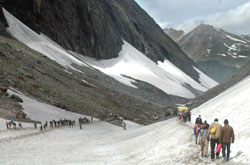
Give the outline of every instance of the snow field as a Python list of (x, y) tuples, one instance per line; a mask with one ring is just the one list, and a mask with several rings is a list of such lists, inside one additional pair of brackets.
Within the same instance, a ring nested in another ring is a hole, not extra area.
[(23, 127), (23, 129), (19, 129), (18, 124), (18, 122), (16, 122), (17, 126), (17, 129), (16, 130), (12, 128), (11, 130), (7, 129), (6, 122), (6, 121), (9, 122), (9, 120), (1, 119), (0, 117), (0, 144), (3, 140), (4, 141), (15, 138), (23, 136), (35, 134), (35, 133), (40, 132), (34, 129), (34, 125), (29, 123), (25, 123), (21, 122)]
[[(0, 164), (83, 164), (163, 164), (168, 163), (173, 164), (177, 162), (180, 164), (185, 164), (191, 160), (193, 154), (198, 151), (192, 140), (192, 130), (184, 126), (174, 118), (170, 120), (158, 123), (145, 127), (139, 125), (129, 121), (125, 121), (127, 125), (127, 130), (125, 131), (120, 127), (96, 120), (92, 123), (83, 125), (83, 130), (79, 130), (77, 126), (73, 128), (66, 127), (54, 129), (50, 131), (41, 132), (37, 130), (32, 129), (33, 124), (26, 124), (30, 129), (36, 133), (34, 137), (32, 132), (25, 130), (10, 130), (7, 134), (8, 141), (0, 141), (0, 147), (5, 149), (0, 154), (1, 155)], [(33, 119), (41, 121), (63, 118), (72, 119), (85, 116), (76, 113), (68, 112), (63, 110), (37, 101), (24, 95), (13, 89), (7, 93), (19, 95), (23, 100), (24, 111)], [(4, 129), (6, 120), (0, 119), (1, 137), (6, 134)], [(10, 159), (9, 154), (14, 155), (19, 155)], [(15, 132), (19, 132), (18, 136), (15, 136)], [(19, 135), (26, 135), (24, 138)], [(25, 129), (26, 128), (25, 123), (23, 123)]]
[[(43, 133), (37, 136), (16, 139), (9, 142), (0, 143), (0, 146), (5, 148), (3, 153), (0, 151), (1, 155), (0, 164), (43, 164), (131, 164), (143, 164), (186, 164), (192, 159), (192, 155), (197, 152), (197, 148), (193, 147), (193, 141), (190, 140), (192, 132), (173, 119), (168, 121), (146, 127), (128, 130), (124, 131), (120, 128), (103, 122), (96, 122), (83, 126), (83, 130), (79, 130), (78, 128), (63, 128)], [(9, 154), (18, 155), (10, 159)]]
[(233, 160), (241, 163), (250, 163), (250, 131), (249, 127), (250, 119), (249, 111), (250, 103), (250, 96), (249, 98), (250, 90), (250, 77), (248, 77), (243, 80), (223, 93), (197, 108), (192, 111), (193, 115), (193, 123), (196, 116), (201, 115), (203, 119), (209, 121), (207, 122), (212, 123), (215, 118), (218, 118), (220, 123), (223, 125), (224, 120), (227, 119), (229, 120), (229, 124), (234, 128), (235, 136), (235, 143), (233, 144), (231, 149), (232, 151), (231, 155), (232, 157), (242, 152), (242, 153)]

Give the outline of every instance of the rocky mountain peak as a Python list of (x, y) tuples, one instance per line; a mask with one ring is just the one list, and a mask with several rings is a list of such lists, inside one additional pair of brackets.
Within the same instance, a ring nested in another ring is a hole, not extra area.
[(173, 28), (166, 28), (165, 27), (164, 32), (168, 34), (170, 38), (174, 39), (173, 40), (178, 42), (185, 34), (186, 33), (182, 30), (177, 30)]
[[(199, 65), (202, 70), (210, 76), (217, 80), (217, 81), (222, 82), (231, 77), (236, 71), (239, 68), (247, 62), (250, 58), (249, 54), (250, 50), (250, 41), (245, 37), (240, 36), (227, 32), (222, 29), (217, 29), (210, 25), (201, 24), (189, 33), (184, 36), (179, 42), (181, 47), (188, 55), (192, 59)], [(220, 74), (224, 71), (223, 77)]]

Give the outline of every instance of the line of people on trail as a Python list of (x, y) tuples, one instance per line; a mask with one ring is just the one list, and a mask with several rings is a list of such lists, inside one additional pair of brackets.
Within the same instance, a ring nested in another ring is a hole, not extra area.
[[(61, 119), (57, 121), (55, 120), (53, 120), (49, 122), (47, 120), (43, 125), (41, 122), (40, 129), (41, 131), (46, 130), (47, 130), (48, 127), (53, 128), (54, 126), (54, 128), (58, 127), (67, 126), (74, 127), (76, 123), (75, 120), (69, 120), (65, 119), (63, 120)], [(37, 129), (37, 123), (34, 123), (34, 128)]]
[(222, 155), (224, 160), (229, 161), (230, 159), (230, 147), (232, 142), (233, 144), (235, 139), (234, 135), (234, 131), (233, 129), (229, 124), (229, 122), (226, 118), (224, 121), (224, 126), (218, 123), (218, 118), (214, 119), (214, 122), (209, 125), (206, 121), (202, 122), (202, 119), (200, 115), (196, 119), (194, 127), (194, 131), (195, 139), (196, 144), (200, 144), (201, 148), (201, 156), (208, 157), (208, 146), (210, 141), (211, 153), (211, 160), (220, 159), (219, 155), (222, 148)]
[(181, 112), (180, 111), (179, 117), (180, 121), (181, 119), (185, 122), (187, 122), (187, 121), (191, 122), (191, 111), (190, 110), (186, 110)]
[[(16, 122), (15, 122), (12, 120), (11, 119), (8, 123), (6, 120), (6, 125), (7, 129), (13, 129), (11, 128), (16, 129), (17, 129), (17, 125)], [(24, 128), (23, 127), (21, 122), (18, 122), (18, 128), (20, 129)]]

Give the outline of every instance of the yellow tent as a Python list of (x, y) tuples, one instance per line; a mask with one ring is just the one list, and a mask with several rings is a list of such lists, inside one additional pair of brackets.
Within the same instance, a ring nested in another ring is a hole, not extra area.
[(181, 111), (186, 111), (187, 110), (188, 112), (188, 108), (186, 107), (178, 107), (178, 111), (183, 112)]

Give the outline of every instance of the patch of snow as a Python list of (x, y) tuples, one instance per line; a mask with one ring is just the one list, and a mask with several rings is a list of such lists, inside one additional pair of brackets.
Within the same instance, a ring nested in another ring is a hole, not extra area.
[(82, 117), (87, 117), (87, 116), (76, 113), (70, 112), (65, 110), (48, 104), (42, 103), (36, 100), (26, 96), (20, 92), (17, 91), (13, 89), (8, 91), (9, 94), (14, 94), (18, 96), (23, 99), (23, 103), (21, 103), (24, 109), (23, 111), (28, 115), (26, 116), (34, 120), (43, 122), (53, 120), (53, 119), (56, 120), (67, 118), (65, 119), (70, 119), (78, 121), (79, 118)]
[(250, 131), (249, 127), (250, 117), (249, 113), (250, 101), (249, 92), (250, 94), (250, 77), (248, 77), (243, 80), (226, 91), (197, 108), (192, 111), (193, 116), (201, 115), (203, 119), (208, 121), (210, 123), (216, 118), (218, 118), (221, 125), (225, 119), (229, 119), (229, 124), (234, 128), (235, 134), (235, 142), (236, 143), (232, 144), (231, 151), (232, 151), (231, 156), (235, 156), (239, 152), (244, 152), (232, 160), (239, 162), (249, 164), (250, 160)]
[(213, 51), (211, 49), (207, 49), (207, 53), (209, 54)]
[(224, 54), (217, 54), (217, 55), (226, 57), (228, 55)]
[(234, 41), (240, 42), (245, 44), (248, 43), (244, 41), (233, 37), (229, 35), (227, 35), (228, 38)]
[(67, 68), (68, 68), (82, 72), (73, 67), (72, 64), (76, 64), (80, 66), (87, 66), (84, 62), (80, 61), (74, 57), (55, 42), (50, 39), (46, 36), (42, 34), (40, 34), (40, 35), (32, 30), (17, 19), (11, 14), (6, 10), (3, 7), (3, 12), (7, 21), (9, 26), (6, 30), (15, 38), (29, 47), (43, 54), (49, 58), (55, 61), (61, 65)]
[[(201, 89), (201, 85), (188, 76), (181, 70), (171, 63), (171, 62), (167, 60), (166, 59), (163, 63), (159, 61), (158, 62), (158, 66), (162, 68), (164, 70), (170, 75), (173, 75), (175, 79), (177, 79), (180, 83), (184, 84), (186, 83), (191, 85), (192, 87), (201, 91), (204, 91), (204, 87), (207, 89), (210, 89), (210, 86), (204, 86), (204, 83), (203, 85), (202, 83), (203, 87)], [(210, 81), (209, 78), (206, 80)]]
[(187, 83), (194, 87), (194, 88), (204, 92), (208, 89), (204, 87), (190, 78), (183, 72), (168, 61), (166, 60), (164, 63), (158, 62), (158, 65), (156, 64), (135, 48), (125, 41), (120, 52), (118, 57), (113, 59), (105, 60), (97, 60), (86, 57), (80, 57), (90, 65), (95, 68), (105, 73), (106, 74), (111, 76), (117, 80), (127, 85), (134, 86), (132, 83), (134, 81), (121, 75), (124, 75), (143, 81), (147, 82), (157, 87), (162, 90), (168, 94), (175, 95), (182, 97), (190, 98), (194, 98), (195, 95), (181, 84)]
[(202, 85), (210, 89), (211, 88), (212, 88), (218, 85), (219, 83), (214, 80), (201, 71), (197, 68), (193, 66), (194, 69), (198, 72), (200, 77), (199, 76), (199, 81), (200, 81)]
[(225, 46), (229, 49), (228, 51), (232, 50), (236, 51), (240, 51), (241, 50), (237, 49), (235, 45), (230, 46), (232, 47), (228, 46), (225, 42), (224, 45)]
[(71, 74), (73, 73), (65, 69), (64, 71), (69, 74)]
[(96, 86), (83, 79), (81, 79), (82, 82), (87, 84), (93, 87), (94, 87), (98, 88)]
[(248, 58), (248, 56), (239, 55), (238, 57), (241, 58)]

